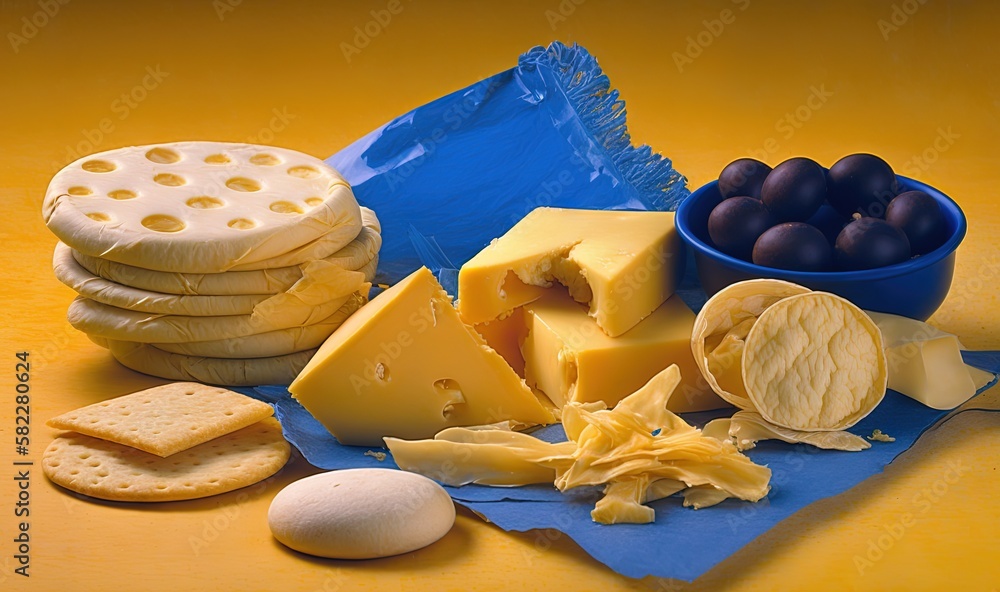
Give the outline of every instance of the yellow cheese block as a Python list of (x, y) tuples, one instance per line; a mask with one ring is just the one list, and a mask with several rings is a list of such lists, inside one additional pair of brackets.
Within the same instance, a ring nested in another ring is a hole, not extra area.
[(525, 361), (520, 349), (527, 336), (527, 328), (524, 318), (524, 308), (517, 308), (504, 318), (475, 325), (475, 330), (482, 336), (489, 346), (502, 356), (516, 373), (521, 377), (525, 377)]
[(961, 345), (955, 335), (940, 330), (926, 323), (905, 317), (883, 313), (867, 312), (882, 332), (888, 369), (888, 387), (933, 408), (942, 410), (955, 408), (974, 396), (977, 391), (993, 379), (993, 375), (965, 364), (961, 356)]
[(611, 336), (621, 335), (645, 318), (673, 293), (682, 256), (672, 212), (640, 212), (576, 210), (542, 207), (532, 211), (503, 236), (494, 241), (463, 266), (459, 274), (459, 310), (465, 322), (473, 324), (486, 323), (537, 299), (554, 283), (565, 285), (575, 300), (589, 305), (591, 315), (604, 332)]
[(347, 319), (322, 346), (288, 389), (298, 401), (345, 445), (381, 445), (384, 435), (410, 439), (428, 438), (446, 427), (491, 423), (511, 419), (533, 424), (551, 423), (555, 419), (500, 356), (488, 347), (477, 332), (462, 322), (449, 297), (427, 268), (421, 268), (371, 301)]
[(638, 389), (671, 364), (675, 364), (681, 369), (682, 383), (670, 401), (670, 410), (681, 412), (721, 408), (728, 405), (709, 388), (695, 362), (689, 344), (695, 315), (678, 296), (671, 297), (631, 330), (616, 338), (605, 335), (582, 306), (560, 291), (550, 291), (540, 299), (524, 307), (524, 320), (527, 330), (521, 350), (524, 356), (526, 382), (544, 392), (559, 408), (571, 401), (583, 403), (601, 401), (611, 406)]

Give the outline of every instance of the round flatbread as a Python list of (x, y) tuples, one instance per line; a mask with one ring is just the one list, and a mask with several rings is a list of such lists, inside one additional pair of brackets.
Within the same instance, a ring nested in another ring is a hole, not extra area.
[[(69, 307), (67, 318), (73, 327), (87, 334), (107, 339), (148, 343), (181, 343), (235, 338), (278, 330), (315, 324), (332, 315), (352, 298), (362, 298), (365, 290), (317, 303), (304, 302), (293, 297), (283, 298), (289, 292), (274, 297), (266, 303), (274, 302), (273, 306), (260, 305), (253, 314), (218, 317), (198, 317), (175, 315), (161, 315), (131, 311), (102, 304), (84, 297), (77, 297)], [(360, 272), (345, 272), (357, 275), (359, 280), (363, 279)]]
[(92, 274), (77, 262), (68, 246), (61, 242), (56, 245), (53, 256), (53, 270), (57, 279), (82, 296), (107, 305), (139, 312), (193, 316), (225, 316), (250, 314), (258, 304), (270, 298), (270, 294), (241, 294), (222, 296), (184, 295), (166, 294), (123, 285)]
[[(53, 268), (57, 279), (83, 296), (106, 305), (129, 310), (154, 314), (210, 317), (252, 314), (258, 306), (275, 296), (268, 294), (239, 294), (227, 296), (181, 295), (159, 293), (119, 284), (94, 275), (78, 264), (72, 255), (71, 249), (62, 243), (58, 243), (53, 255)], [(364, 281), (372, 281), (378, 261), (374, 260), (357, 272), (364, 275)], [(304, 272), (300, 269), (300, 281)]]
[(124, 445), (72, 432), (66, 433), (54, 439), (44, 452), (42, 460), (43, 472), (51, 481), (69, 490), (99, 499), (127, 502), (158, 502), (194, 499), (223, 493), (251, 485), (269, 477), (279, 471), (289, 459), (290, 447), (283, 437), (280, 424), (272, 417), (167, 457), (161, 457)]
[(721, 290), (708, 300), (695, 319), (691, 341), (693, 356), (704, 377), (715, 393), (731, 404), (745, 410), (755, 410), (745, 388), (742, 374), (744, 342), (757, 319), (764, 311), (778, 301), (796, 295), (811, 292), (808, 288), (793, 283), (770, 279), (756, 279), (735, 283)]
[[(162, 272), (217, 273), (239, 266), (245, 267), (291, 254), (286, 266), (326, 257), (353, 241), (362, 228), (360, 209), (348, 184), (337, 172), (317, 158), (282, 148), (215, 142), (184, 142), (116, 149), (86, 156), (68, 165), (52, 178), (42, 205), (46, 226), (66, 244), (84, 254)], [(303, 246), (322, 238), (328, 250), (318, 255)]]
[(361, 299), (351, 298), (332, 315), (316, 324), (268, 332), (249, 336), (218, 340), (182, 343), (155, 343), (150, 345), (166, 352), (190, 356), (225, 358), (259, 358), (285, 355), (319, 347), (344, 321), (363, 304)]
[[(243, 271), (229, 271), (220, 273), (198, 274), (163, 272), (123, 264), (71, 250), (75, 260), (84, 268), (92, 274), (120, 284), (164, 294), (195, 295), (277, 294), (286, 290), (302, 277), (302, 266), (298, 265)], [(365, 270), (367, 282), (374, 278), (374, 268), (369, 275), (367, 269), (376, 258), (382, 242), (379, 232), (379, 222), (373, 211), (361, 207), (362, 219), (364, 226), (356, 238), (347, 245), (323, 259), (331, 264), (350, 270)]]
[(149, 344), (107, 340), (108, 348), (116, 360), (127, 368), (146, 374), (171, 380), (190, 381), (226, 386), (289, 385), (315, 354), (316, 348), (281, 356), (247, 359), (231, 359), (191, 356), (166, 352)]
[(768, 307), (759, 317), (746, 338), (743, 358), (742, 373), (749, 399), (762, 417), (773, 424), (795, 430), (814, 431), (833, 431), (848, 428), (870, 413), (884, 397), (887, 383), (887, 368), (881, 333), (873, 321), (861, 309), (839, 296), (822, 292), (812, 292), (786, 298)]

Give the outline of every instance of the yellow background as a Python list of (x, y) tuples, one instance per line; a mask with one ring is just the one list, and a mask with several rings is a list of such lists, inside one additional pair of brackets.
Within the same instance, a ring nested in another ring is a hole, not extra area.
[[(13, 374), (16, 350), (32, 352), (33, 458), (36, 462), (53, 434), (43, 420), (73, 407), (161, 383), (121, 367), (64, 321), (72, 294), (49, 271), (54, 238), (41, 223), (40, 206), (48, 178), (75, 155), (127, 145), (190, 139), (270, 142), (325, 157), (398, 114), (513, 65), (521, 52), (554, 39), (586, 45), (627, 101), (632, 138), (670, 156), (695, 187), (712, 179), (730, 159), (764, 150), (771, 165), (793, 155), (808, 155), (827, 165), (850, 151), (876, 151), (900, 171), (938, 187), (956, 199), (971, 219), (950, 298), (931, 321), (977, 349), (999, 349), (997, 166), (1000, 162), (1000, 53), (997, 49), (1000, 3), (883, 0), (824, 3), (756, 0), (693, 2), (442, 2), (403, 0), (384, 27), (369, 24), (390, 2), (268, 3), (261, 0), (203, 0), (169, 3), (0, 0), (0, 193), (3, 260), (0, 396), (0, 579), (4, 590), (464, 590), (751, 589), (997, 589), (999, 427), (997, 414), (967, 413), (929, 435), (885, 472), (843, 495), (818, 503), (787, 520), (690, 585), (667, 580), (629, 581), (592, 560), (564, 536), (546, 532), (505, 533), (462, 510), (453, 531), (428, 549), (390, 559), (353, 563), (312, 559), (286, 550), (270, 537), (264, 517), (269, 501), (281, 486), (312, 471), (300, 458), (266, 484), (201, 501), (155, 505), (123, 505), (82, 501), (49, 485), (36, 465), (31, 483), (32, 578), (13, 576)], [(974, 406), (999, 408), (998, 388), (973, 401)], [(355, 26), (378, 34), (357, 43)]]

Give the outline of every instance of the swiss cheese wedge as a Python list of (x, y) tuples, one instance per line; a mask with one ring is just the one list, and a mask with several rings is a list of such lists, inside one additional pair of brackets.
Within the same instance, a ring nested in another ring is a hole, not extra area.
[(555, 419), (498, 353), (490, 349), (474, 329), (462, 322), (449, 297), (428, 269), (421, 268), (371, 301), (348, 319), (325, 343), (288, 389), (294, 397), (345, 445), (380, 445), (383, 437), (428, 438), (447, 427), (491, 423), (511, 419), (534, 424), (552, 423)]

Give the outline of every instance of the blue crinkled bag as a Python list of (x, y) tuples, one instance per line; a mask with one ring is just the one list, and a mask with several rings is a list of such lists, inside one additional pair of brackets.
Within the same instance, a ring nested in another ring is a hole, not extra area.
[(383, 245), (380, 252), (379, 281), (392, 284), (424, 264), (431, 268), (449, 292), (455, 294), (457, 268), (537, 206), (601, 209), (673, 210), (688, 194), (685, 178), (673, 169), (671, 162), (645, 146), (633, 147), (626, 125), (625, 105), (593, 57), (582, 47), (554, 42), (547, 48), (537, 47), (522, 55), (517, 66), (420, 107), (385, 124), (328, 159), (328, 163), (342, 173), (351, 184), (360, 203), (376, 211), (382, 224)]

